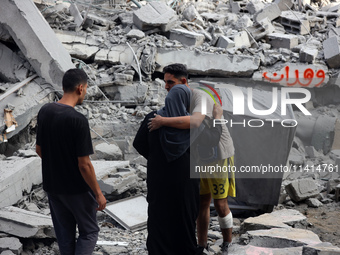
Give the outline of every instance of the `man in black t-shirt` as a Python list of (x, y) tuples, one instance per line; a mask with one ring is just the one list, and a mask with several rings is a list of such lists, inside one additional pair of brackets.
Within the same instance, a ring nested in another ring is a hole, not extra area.
[[(47, 104), (42, 107), (38, 114), (38, 122), (36, 146), (36, 151), (42, 159), (43, 188), (48, 194), (50, 209), (53, 222), (61, 255), (83, 255), (92, 254), (94, 248), (98, 237), (99, 228), (96, 219), (96, 211), (105, 209), (106, 204), (106, 200), (101, 191), (97, 182), (93, 166), (88, 155), (93, 154), (93, 150), (88, 121), (85, 117), (74, 109), (75, 105), (83, 103), (87, 88), (87, 75), (83, 70), (77, 69), (70, 69), (65, 74), (62, 82), (64, 93), (63, 97), (57, 102)], [(78, 224), (79, 236), (76, 241), (76, 226)]]

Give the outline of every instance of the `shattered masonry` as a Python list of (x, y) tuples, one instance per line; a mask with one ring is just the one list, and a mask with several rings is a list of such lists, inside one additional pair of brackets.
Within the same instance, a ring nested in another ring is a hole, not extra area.
[[(90, 77), (87, 102), (76, 108), (89, 119), (95, 152), (92, 159), (102, 189), (109, 201), (146, 193), (146, 162), (132, 147), (133, 138), (145, 114), (162, 106), (166, 93), (160, 73), (167, 64), (179, 62), (187, 65), (193, 85), (203, 78), (217, 86), (231, 82), (231, 78), (245, 78), (247, 83), (267, 91), (274, 86), (288, 87), (293, 85), (308, 88), (313, 98), (304, 106), (313, 114), (309, 118), (298, 111), (294, 112), (298, 125), (287, 163), (303, 170), (289, 173), (283, 177), (276, 211), (246, 220), (242, 223), (235, 217), (234, 234), (239, 236), (229, 254), (246, 254), (259, 251), (276, 254), (308, 254), (325, 253), (340, 254), (339, 229), (340, 174), (335, 167), (340, 165), (340, 91), (338, 78), (340, 69), (340, 4), (336, 2), (303, 0), (247, 1), (188, 1), (154, 2), (89, 0), (65, 1), (39, 0), (2, 0), (0, 13), (0, 254), (29, 254), (35, 251), (47, 254), (56, 254), (58, 250), (56, 243), (42, 243), (45, 238), (54, 238), (46, 196), (41, 187), (40, 160), (34, 151), (36, 115), (42, 105), (57, 99), (61, 96), (60, 78), (66, 70), (75, 66), (82, 67)], [(145, 250), (146, 229), (132, 234), (113, 226), (107, 215), (99, 214), (101, 229), (100, 241), (112, 241), (112, 236), (118, 238), (118, 246), (99, 245), (96, 254), (142, 254)], [(221, 237), (216, 217), (212, 217), (208, 235), (215, 254), (219, 251)], [(34, 245), (22, 244), (23, 237)], [(311, 171), (324, 166), (324, 171)], [(323, 220), (309, 223), (316, 217)], [(314, 209), (320, 215), (313, 218)], [(285, 79), (276, 78), (286, 74)], [(311, 231), (319, 231), (319, 236)], [(302, 215), (298, 210), (307, 212)]]

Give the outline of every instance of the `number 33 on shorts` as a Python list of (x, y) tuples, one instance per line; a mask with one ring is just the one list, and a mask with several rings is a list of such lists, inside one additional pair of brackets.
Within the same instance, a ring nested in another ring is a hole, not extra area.
[(216, 195), (221, 194), (221, 195), (225, 193), (225, 191), (224, 184), (213, 184), (213, 194)]

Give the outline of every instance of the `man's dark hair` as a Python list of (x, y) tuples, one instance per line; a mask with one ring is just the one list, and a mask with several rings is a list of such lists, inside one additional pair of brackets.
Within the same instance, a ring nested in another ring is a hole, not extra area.
[(81, 84), (86, 84), (87, 82), (87, 74), (81, 69), (73, 68), (75, 69), (70, 69), (67, 71), (66, 72), (63, 77), (62, 82), (63, 89), (65, 93), (69, 93), (75, 91), (76, 87)]
[(182, 64), (176, 63), (175, 64), (171, 64), (163, 68), (163, 73), (169, 73), (173, 75), (174, 75), (175, 78), (180, 79), (184, 77), (184, 78), (188, 79), (188, 74), (186, 66)]

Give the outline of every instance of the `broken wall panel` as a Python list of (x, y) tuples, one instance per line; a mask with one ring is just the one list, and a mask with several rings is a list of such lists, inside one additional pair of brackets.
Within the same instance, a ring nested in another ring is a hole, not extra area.
[(0, 17), (0, 24), (4, 25), (18, 46), (26, 57), (37, 73), (56, 88), (60, 88), (62, 77), (65, 71), (74, 67), (72, 62), (70, 56), (59, 41), (50, 27), (32, 0), (20, 1), (22, 0), (1, 0)]
[(55, 238), (55, 234), (53, 226), (51, 217), (41, 214), (24, 210), (13, 206), (9, 206), (0, 209), (0, 227), (1, 231), (18, 237), (29, 238)]
[(178, 62), (178, 56), (181, 56), (181, 63), (187, 66), (188, 72), (194, 74), (210, 75), (221, 76), (231, 76), (246, 77), (252, 75), (254, 71), (258, 69), (260, 64), (260, 59), (257, 57), (248, 56), (244, 55), (237, 55), (231, 56), (224, 54), (219, 54), (198, 52), (189, 50), (174, 50), (158, 49), (158, 52), (156, 56), (156, 63), (159, 64), (157, 70), (160, 71), (167, 65)]
[(30, 191), (33, 184), (39, 184), (42, 182), (41, 167), (41, 162), (40, 158), (36, 157), (34, 158), (29, 158), (25, 159), (15, 160), (0, 161), (0, 208), (10, 205), (12, 205), (22, 198), (23, 191)]

